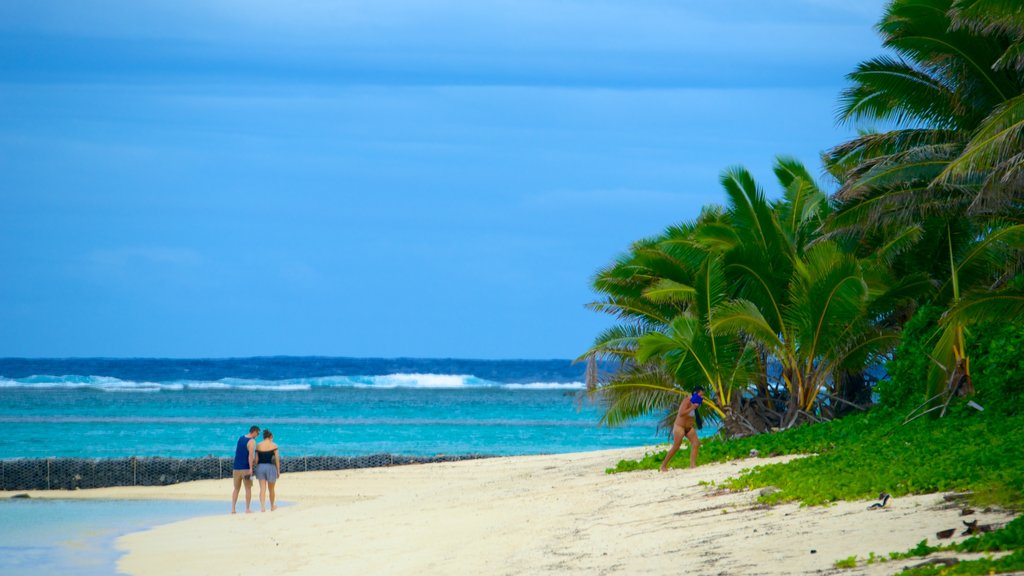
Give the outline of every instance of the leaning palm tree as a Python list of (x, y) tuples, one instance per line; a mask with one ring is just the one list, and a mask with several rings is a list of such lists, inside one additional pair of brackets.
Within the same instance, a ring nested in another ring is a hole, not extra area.
[(613, 315), (619, 323), (601, 333), (581, 359), (599, 359), (612, 364), (617, 368), (601, 382), (588, 382), (592, 393), (598, 395), (606, 405), (602, 423), (614, 426), (630, 419), (657, 413), (667, 416), (672, 407), (679, 402), (685, 385), (669, 366), (645, 352), (640, 352), (640, 342), (651, 335), (668, 333), (673, 320), (691, 312), (695, 297), (693, 260), (687, 261), (680, 246), (684, 243), (692, 243), (701, 225), (713, 225), (721, 219), (721, 211), (715, 208), (707, 208), (696, 222), (670, 227), (660, 236), (635, 242), (629, 253), (619, 258), (611, 265), (599, 271), (594, 280), (594, 288), (605, 297), (589, 305), (593, 310)]
[(680, 387), (699, 385), (710, 393), (709, 405), (722, 420), (730, 435), (737, 436), (763, 431), (765, 423), (752, 421), (741, 411), (740, 396), (750, 388), (755, 368), (755, 350), (751, 342), (733, 334), (719, 333), (712, 324), (712, 315), (729, 296), (721, 253), (696, 241), (677, 240), (665, 240), (661, 247), (676, 258), (692, 277), (686, 290), (661, 291), (662, 285), (653, 286), (647, 293), (651, 299), (675, 299), (685, 304), (685, 311), (675, 316), (663, 330), (652, 331), (638, 340), (636, 359), (645, 365), (655, 361), (674, 377)]

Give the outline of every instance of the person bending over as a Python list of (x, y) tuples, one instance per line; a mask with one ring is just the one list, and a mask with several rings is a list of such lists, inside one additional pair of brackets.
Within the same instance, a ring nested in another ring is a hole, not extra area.
[(661, 473), (667, 471), (668, 465), (680, 447), (684, 438), (688, 439), (691, 445), (690, 468), (697, 467), (697, 458), (700, 445), (696, 430), (696, 410), (702, 403), (704, 399), (704, 390), (700, 387), (695, 387), (693, 394), (684, 398), (678, 409), (677, 416), (673, 426), (673, 444), (666, 456), (660, 468)]

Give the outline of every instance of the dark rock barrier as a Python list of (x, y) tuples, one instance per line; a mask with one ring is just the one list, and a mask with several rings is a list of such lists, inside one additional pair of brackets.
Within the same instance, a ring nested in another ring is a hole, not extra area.
[[(0, 491), (23, 490), (68, 490), (120, 486), (158, 486), (198, 480), (231, 478), (233, 459), (212, 457), (201, 458), (138, 457), (93, 459), (73, 458), (23, 459), (0, 460)], [(282, 458), (282, 472), (322, 471), (470, 460), (491, 457), (486, 455), (472, 455), (420, 457), (385, 454), (375, 454), (364, 456), (303, 456)]]

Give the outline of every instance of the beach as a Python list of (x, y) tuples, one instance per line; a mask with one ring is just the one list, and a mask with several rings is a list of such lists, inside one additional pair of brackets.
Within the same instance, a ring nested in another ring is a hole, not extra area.
[[(192, 574), (248, 575), (368, 573), (377, 574), (820, 574), (890, 574), (921, 559), (869, 565), (842, 571), (834, 569), (836, 560), (907, 550), (926, 538), (934, 545), (939, 530), (962, 527), (961, 507), (936, 494), (893, 498), (883, 510), (868, 510), (869, 502), (842, 502), (826, 507), (801, 507), (793, 503), (769, 507), (757, 503), (758, 492), (728, 492), (714, 486), (750, 466), (782, 461), (790, 457), (747, 459), (661, 473), (649, 471), (609, 475), (604, 471), (624, 458), (639, 458), (654, 446), (568, 454), (507, 457), (470, 461), (339, 471), (286, 474), (278, 484), (279, 498), (286, 504), (275, 512), (229, 515), (230, 480), (210, 480), (160, 487), (125, 487), (72, 491), (30, 492), (31, 497), (117, 499), (222, 500), (225, 513), (177, 522), (121, 537), (116, 544), (124, 553), (117, 567), (125, 573), (141, 576)], [(1013, 518), (1008, 512), (979, 510), (974, 516), (981, 524), (1004, 523)]]

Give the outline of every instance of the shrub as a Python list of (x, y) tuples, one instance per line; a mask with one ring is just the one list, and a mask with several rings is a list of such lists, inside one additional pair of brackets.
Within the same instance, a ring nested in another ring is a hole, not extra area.
[(969, 346), (973, 370), (973, 380), (977, 393), (976, 401), (988, 410), (993, 410), (1002, 414), (1013, 415), (1024, 413), (1024, 324), (1009, 323), (998, 325), (985, 325), (971, 328)]
[(940, 306), (926, 305), (919, 308), (903, 328), (900, 342), (891, 361), (886, 364), (886, 370), (890, 379), (879, 381), (875, 388), (879, 398), (879, 403), (889, 408), (908, 411), (924, 401), (928, 371), (931, 364), (930, 356), (938, 331), (938, 321), (943, 311)]

